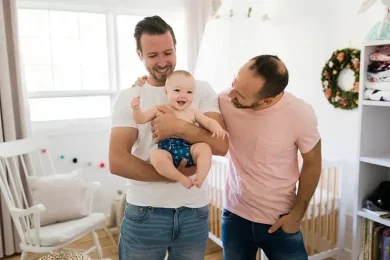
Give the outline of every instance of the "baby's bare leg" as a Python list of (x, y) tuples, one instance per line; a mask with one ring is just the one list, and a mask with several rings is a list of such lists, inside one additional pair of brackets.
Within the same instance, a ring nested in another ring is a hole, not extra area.
[(152, 151), (150, 157), (151, 163), (154, 167), (158, 173), (168, 178), (176, 181), (179, 182), (187, 188), (191, 188), (193, 185), (192, 180), (188, 177), (184, 175), (174, 166), (172, 157), (170, 153), (168, 151), (160, 149), (155, 149), (157, 150)]
[(192, 144), (190, 151), (193, 158), (197, 166), (197, 170), (195, 182), (195, 187), (196, 185), (199, 189), (201, 187), (210, 170), (212, 161), (212, 153), (211, 149), (209, 145), (205, 143), (197, 143), (193, 145)]

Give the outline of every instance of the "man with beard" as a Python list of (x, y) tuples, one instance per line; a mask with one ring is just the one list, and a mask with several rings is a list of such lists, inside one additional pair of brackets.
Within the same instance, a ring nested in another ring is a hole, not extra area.
[[(300, 229), (300, 225), (316, 187), (321, 173), (321, 145), (316, 116), (311, 106), (302, 100), (285, 91), (289, 77), (287, 68), (277, 56), (267, 55), (260, 55), (248, 61), (239, 71), (229, 91), (220, 95), (219, 102), (229, 136), (229, 144), (230, 164), (225, 191), (226, 201), (222, 216), (222, 237), (224, 252), (224, 260), (254, 260), (258, 249), (262, 249), (270, 260), (288, 259), (300, 260), (308, 259)], [(298, 157), (298, 148), (303, 158), (302, 170), (299, 174)], [(299, 187), (296, 195), (296, 185), (299, 180)]]
[[(149, 73), (144, 86), (127, 89), (121, 92), (114, 105), (112, 115), (112, 125), (110, 137), (109, 160), (111, 173), (128, 179), (127, 203), (121, 227), (119, 246), (119, 259), (128, 260), (163, 260), (168, 250), (169, 259), (198, 260), (204, 259), (208, 237), (209, 225), (209, 215), (207, 189), (207, 184), (200, 188), (186, 189), (181, 185), (157, 173), (150, 163), (150, 154), (152, 150), (157, 149), (156, 143), (169, 137), (175, 136), (183, 139), (189, 143), (208, 143), (214, 155), (226, 155), (228, 148), (228, 138), (223, 139), (213, 138), (209, 131), (178, 119), (171, 113), (160, 107), (160, 111), (167, 114), (158, 117), (150, 124), (138, 125), (132, 120), (130, 104), (133, 97), (140, 96), (142, 110), (157, 105), (166, 104), (168, 100), (164, 91), (164, 87), (167, 76), (175, 69), (176, 61), (176, 40), (173, 30), (164, 20), (157, 16), (142, 19), (135, 27), (134, 35), (136, 42), (138, 55)], [(193, 105), (207, 116), (216, 120), (224, 127), (218, 104), (218, 96), (206, 82), (197, 81), (194, 96)], [(192, 176), (195, 172), (197, 167), (185, 168), (186, 163), (184, 159), (177, 169), (187, 176)]]

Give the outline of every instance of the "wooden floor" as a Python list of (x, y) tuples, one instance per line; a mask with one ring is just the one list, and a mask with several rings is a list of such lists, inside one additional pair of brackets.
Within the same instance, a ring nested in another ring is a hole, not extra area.
[[(117, 247), (111, 242), (107, 235), (104, 231), (98, 232), (100, 244), (101, 244), (104, 258), (110, 258), (113, 260), (118, 260), (118, 256), (116, 251)], [(222, 260), (222, 249), (216, 244), (210, 240), (209, 241), (206, 253), (205, 260)], [(82, 249), (86, 249), (93, 245), (91, 235), (88, 235), (70, 245), (69, 248)], [(1, 260), (16, 260), (20, 259), (20, 255), (17, 255), (6, 257)], [(90, 254), (90, 257), (94, 259), (98, 259), (97, 254), (94, 252)]]
[[(112, 260), (118, 260), (118, 255), (116, 251), (118, 246), (112, 242), (106, 232), (100, 231), (96, 233), (98, 233), (100, 243), (102, 247), (103, 255), (104, 258), (109, 258)], [(209, 240), (206, 253), (204, 260), (222, 260), (222, 249), (216, 244), (213, 241)], [(68, 246), (68, 248), (81, 249), (87, 249), (93, 246), (92, 237), (90, 234), (72, 244)], [(20, 253), (15, 255), (3, 258), (1, 260), (20, 260)], [(89, 256), (93, 259), (98, 259), (96, 252), (92, 252)], [(260, 256), (258, 254), (256, 259), (260, 260)], [(117, 240), (117, 236), (114, 235), (114, 239)], [(333, 260), (335, 259), (329, 258), (325, 260)]]

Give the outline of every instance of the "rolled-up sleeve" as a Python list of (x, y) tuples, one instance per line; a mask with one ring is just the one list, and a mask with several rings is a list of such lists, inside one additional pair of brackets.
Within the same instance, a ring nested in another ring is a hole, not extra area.
[(299, 119), (299, 124), (296, 124), (297, 130), (298, 135), (296, 140), (296, 144), (302, 154), (306, 153), (312, 150), (317, 143), (320, 139), (320, 134), (318, 128), (318, 123), (317, 118), (315, 112), (309, 104), (300, 114)]
[(218, 96), (217, 94), (207, 82), (203, 81), (198, 81), (198, 86), (196, 86), (201, 88), (200, 94), (200, 98), (199, 109), (202, 113), (207, 113), (212, 112), (221, 113), (219, 107), (218, 100)]

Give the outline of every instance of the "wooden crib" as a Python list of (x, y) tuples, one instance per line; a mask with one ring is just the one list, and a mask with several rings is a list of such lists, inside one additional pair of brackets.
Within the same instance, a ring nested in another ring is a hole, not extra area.
[[(320, 181), (311, 201), (302, 223), (301, 230), (304, 238), (305, 246), (311, 260), (325, 259), (336, 256), (341, 253), (344, 244), (345, 222), (345, 207), (340, 207), (341, 201), (341, 172), (342, 162), (338, 160), (325, 160), (322, 164), (322, 172)], [(228, 159), (224, 157), (213, 157), (213, 161), (208, 180), (208, 184), (210, 204), (210, 225), (209, 238), (222, 247), (222, 241), (221, 216), (224, 203), (224, 192), (225, 184), (228, 168)], [(261, 260), (267, 259), (264, 254), (261, 254)]]

